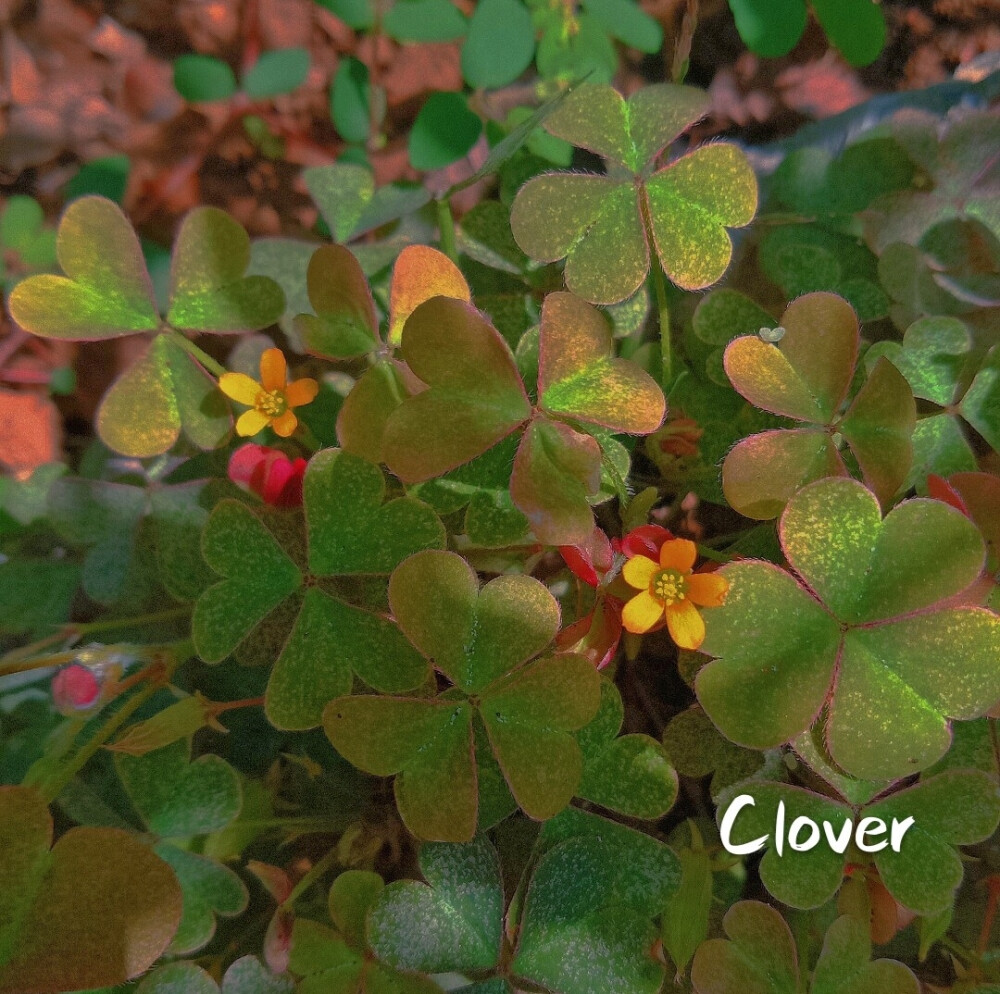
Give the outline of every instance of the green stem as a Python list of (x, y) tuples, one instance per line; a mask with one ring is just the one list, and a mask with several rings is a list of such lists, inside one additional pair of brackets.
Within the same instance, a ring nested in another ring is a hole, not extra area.
[(298, 882), (287, 897), (281, 904), (280, 908), (291, 908), (299, 897), (314, 883), (323, 876), (338, 859), (338, 854), (336, 848), (332, 849), (309, 870)]
[(186, 351), (202, 365), (218, 378), (227, 372), (225, 367), (181, 333), (171, 328), (166, 332), (177, 345)]
[(443, 251), (457, 266), (458, 256), (454, 219), (451, 210), (449, 201), (447, 197), (442, 197), (437, 200), (437, 213), (441, 245)]
[(41, 791), (47, 802), (52, 803), (92, 757), (144, 703), (150, 699), (162, 685), (160, 681), (151, 681), (126, 701), (105, 723), (97, 732), (92, 739), (79, 749), (67, 763), (58, 770), (54, 776), (40, 786)]
[(654, 254), (651, 260), (650, 277), (653, 286), (658, 315), (658, 322), (661, 340), (661, 384), (665, 392), (669, 394), (673, 381), (673, 364), (672, 357), (670, 316), (663, 271), (659, 261)]
[(300, 419), (295, 434), (295, 438), (310, 452), (315, 452), (322, 448), (322, 444), (316, 437), (310, 428)]
[(102, 631), (163, 622), (190, 616), (193, 607), (187, 605), (133, 617), (108, 619), (95, 622), (79, 624), (71, 624), (66, 626), (70, 632), (78, 637)]

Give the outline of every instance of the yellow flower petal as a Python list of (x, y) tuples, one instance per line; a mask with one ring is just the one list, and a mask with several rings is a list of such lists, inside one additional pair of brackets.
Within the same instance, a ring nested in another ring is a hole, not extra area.
[(291, 410), (287, 410), (272, 421), (272, 427), (276, 434), (283, 437), (288, 437), (292, 435), (296, 428), (298, 423), (298, 419)]
[(660, 549), (660, 567), (664, 569), (672, 569), (684, 573), (691, 571), (697, 556), (697, 548), (695, 543), (685, 539), (672, 539), (666, 541)]
[(705, 634), (705, 624), (700, 614), (690, 599), (686, 599), (666, 608), (666, 618), (668, 629), (672, 639), (679, 648), (694, 650), (698, 649), (704, 640)]
[(255, 409), (251, 409), (243, 413), (236, 423), (236, 428), (237, 434), (243, 437), (250, 437), (256, 434), (267, 426), (269, 419), (263, 414)]
[(228, 372), (222, 375), (219, 380), (219, 386), (225, 395), (240, 403), (252, 407), (255, 403), (257, 397), (261, 390), (261, 385), (244, 373)]
[(318, 383), (312, 378), (301, 378), (289, 384), (285, 390), (286, 401), (289, 407), (298, 407), (309, 403), (317, 396), (319, 388)]
[(646, 591), (642, 591), (625, 604), (622, 615), (622, 623), (627, 631), (637, 634), (642, 634), (648, 631), (662, 619), (664, 611), (663, 605)]
[(692, 575), (686, 578), (688, 596), (695, 604), (705, 607), (720, 607), (724, 602), (730, 586), (726, 579), (714, 573), (701, 573)]
[(640, 590), (647, 590), (652, 578), (660, 569), (659, 564), (644, 556), (638, 555), (626, 561), (623, 567), (623, 577), (629, 585)]
[(284, 354), (278, 348), (270, 348), (263, 352), (260, 360), (261, 384), (264, 390), (269, 391), (285, 388), (286, 383), (287, 368)]

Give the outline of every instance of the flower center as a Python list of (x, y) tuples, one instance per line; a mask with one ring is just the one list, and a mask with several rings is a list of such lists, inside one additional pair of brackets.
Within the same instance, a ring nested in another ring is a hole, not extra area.
[(685, 599), (686, 595), (687, 585), (684, 575), (676, 570), (668, 569), (661, 571), (654, 575), (650, 585), (650, 594), (666, 606), (670, 606)]
[(277, 389), (270, 391), (261, 390), (257, 395), (254, 406), (258, 412), (269, 418), (275, 418), (284, 413), (287, 408), (287, 402), (283, 391)]

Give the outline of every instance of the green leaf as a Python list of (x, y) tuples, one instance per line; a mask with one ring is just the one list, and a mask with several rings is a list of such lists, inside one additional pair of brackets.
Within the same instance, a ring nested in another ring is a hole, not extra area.
[(265, 713), (273, 725), (281, 729), (304, 730), (321, 724), (324, 706), (334, 698), (351, 692), (354, 671), (367, 684), (385, 693), (415, 689), (427, 677), (427, 665), (404, 639), (397, 628), (384, 618), (344, 603), (313, 587), (306, 590), (300, 612), (270, 676), (265, 701)]
[(994, 449), (1000, 447), (1000, 350), (994, 348), (990, 352), (962, 401), (960, 409), (966, 419)]
[(886, 40), (887, 30), (883, 14), (879, 6), (864, 0), (810, 0), (811, 5), (819, 21), (830, 40), (852, 66), (864, 66), (874, 61), (882, 50)]
[[(136, 989), (136, 994), (219, 994), (218, 986), (209, 974), (195, 963), (187, 961), (175, 961), (158, 967), (143, 978)], [(99, 994), (108, 994), (103, 991)]]
[(67, 183), (64, 190), (64, 197), (67, 203), (76, 198), (88, 195), (96, 195), (107, 198), (120, 205), (123, 201), (131, 168), (131, 161), (129, 156), (123, 154), (103, 156), (85, 163), (76, 174)]
[(756, 901), (743, 901), (731, 906), (722, 921), (728, 939), (711, 939), (701, 945), (693, 960), (691, 978), (696, 994), (795, 994), (799, 989), (799, 973), (795, 943), (787, 924), (776, 909)]
[(368, 69), (362, 62), (352, 57), (347, 57), (340, 62), (330, 90), (330, 111), (333, 124), (343, 139), (349, 142), (364, 142), (368, 138), (371, 126), (370, 109), (371, 94)]
[(665, 401), (659, 385), (641, 368), (628, 360), (616, 359), (610, 328), (603, 314), (573, 294), (555, 292), (545, 298), (541, 314), (538, 389), (540, 407), (550, 414), (592, 422), (617, 431), (632, 434), (647, 434), (659, 427), (665, 412)]
[(582, 655), (560, 654), (530, 663), (489, 687), (482, 694), (481, 715), (495, 755), (515, 799), (528, 815), (538, 820), (550, 819), (567, 805), (579, 786), (583, 763), (580, 747), (570, 734), (586, 725), (597, 711), (600, 700), (600, 678), (594, 666)]
[(469, 108), (466, 98), (461, 94), (453, 92), (434, 92), (426, 101), (413, 124), (408, 141), (409, 160), (415, 169), (425, 171), (441, 169), (465, 157), (478, 140), (482, 132), (482, 120)]
[(428, 843), (420, 849), (420, 869), (427, 882), (397, 881), (387, 886), (376, 900), (369, 914), (368, 934), (372, 949), (381, 960), (396, 968), (431, 973), (450, 971), (461, 972), (491, 969), (499, 962), (502, 934), (503, 894), (499, 858), (491, 843), (482, 837), (464, 845)]
[(258, 330), (276, 322), (284, 312), (284, 295), (277, 283), (265, 276), (243, 276), (250, 262), (250, 240), (244, 229), (224, 211), (210, 207), (198, 207), (186, 216), (176, 239), (171, 264), (170, 303), (167, 319), (175, 327), (205, 332), (226, 333)]
[(45, 801), (31, 789), (0, 787), (0, 941), (0, 991), (42, 994), (49, 991), (114, 986), (145, 972), (166, 949), (181, 920), (182, 893), (170, 868), (132, 835), (119, 829), (76, 827), (63, 834), (51, 849), (53, 826)]
[(662, 843), (652, 849), (629, 847), (619, 835), (582, 835), (557, 844), (542, 856), (529, 883), (512, 969), (519, 976), (563, 994), (600, 994), (611, 990), (625, 994), (656, 994), (664, 978), (664, 968), (649, 952), (658, 936), (649, 918), (659, 914), (678, 882), (676, 856)]
[(375, 16), (370, 0), (314, 0), (319, 4), (332, 12), (354, 30), (365, 30), (373, 26)]
[(535, 49), (535, 33), (531, 15), (521, 0), (482, 0), (476, 7), (469, 24), (469, 30), (461, 52), (462, 73), (468, 83), (475, 88), (498, 88), (508, 85), (518, 78), (531, 63)]
[(803, 33), (807, 22), (807, 9), (803, 0), (729, 0), (729, 5), (733, 13), (737, 29), (741, 38), (752, 51), (765, 57), (774, 58), (785, 55), (792, 49)]
[(313, 167), (303, 171), (303, 179), (311, 196), (337, 242), (344, 242), (355, 232), (364, 211), (370, 204), (375, 193), (373, 173), (367, 167), (346, 163), (336, 163), (328, 166)]
[(150, 495), (150, 510), (157, 536), (157, 558), (160, 580), (167, 591), (180, 601), (194, 601), (216, 578), (201, 556), (200, 537), (209, 516), (209, 508), (216, 493), (215, 485), (199, 481), (154, 489)]
[(338, 875), (331, 886), (329, 894), (329, 907), (331, 919), (336, 927), (355, 947), (362, 948), (366, 947), (366, 928), (367, 916), (373, 904), (384, 889), (384, 883), (380, 875), (370, 871), (348, 870)]
[(713, 897), (712, 881), (713, 875), (710, 855), (703, 849), (685, 849), (680, 850), (678, 854), (682, 870), (681, 882), (677, 890), (668, 901), (663, 913), (661, 933), (664, 946), (679, 973), (683, 973), (698, 947), (707, 938), (709, 918)]
[(407, 320), (402, 336), (401, 355), (415, 375), (428, 385), (428, 389), (404, 401), (387, 419), (384, 441), (384, 457), (391, 471), (405, 482), (416, 483), (440, 475), (474, 458), (518, 427), (532, 412), (508, 344), (478, 310), (463, 301), (438, 296), (420, 305)]
[(181, 886), (184, 910), (181, 922), (170, 946), (170, 954), (179, 955), (193, 952), (208, 944), (215, 932), (217, 915), (229, 917), (244, 912), (248, 901), (248, 889), (233, 871), (212, 859), (183, 850), (162, 842), (152, 850), (171, 867)]
[(228, 64), (214, 57), (192, 53), (186, 53), (175, 59), (173, 66), (173, 76), (174, 86), (184, 99), (193, 102), (206, 102), (226, 100), (239, 89), (232, 70)]
[(307, 49), (295, 47), (264, 52), (257, 61), (246, 73), (243, 79), (243, 90), (253, 99), (264, 99), (291, 92), (304, 83), (310, 69), (310, 57)]
[(276, 974), (267, 969), (256, 956), (245, 955), (236, 960), (228, 967), (222, 981), (221, 994), (292, 994), (294, 983), (290, 977)]
[(546, 650), (559, 629), (560, 613), (554, 597), (542, 583), (528, 576), (499, 576), (480, 588), (475, 571), (459, 556), (451, 552), (429, 551), (414, 554), (395, 570), (389, 583), (389, 601), (394, 618), (413, 645), (458, 687), (469, 693), (478, 693), (491, 683)]
[(20, 282), (11, 293), (8, 303), (12, 318), (26, 330), (38, 336), (76, 340), (98, 340), (155, 330), (159, 323), (151, 285), (138, 240), (127, 218), (113, 202), (98, 197), (84, 197), (73, 202), (63, 214), (57, 234), (57, 256), (65, 276), (43, 275), (30, 277)]
[(307, 273), (309, 263), (317, 248), (315, 243), (289, 238), (255, 238), (251, 244), (251, 260), (246, 272), (248, 276), (266, 276), (274, 280), (282, 289), (285, 301), (285, 310), (278, 322), (295, 351), (305, 351), (294, 324), (294, 318), (310, 308), (307, 290)]
[(242, 802), (240, 780), (235, 770), (218, 755), (206, 755), (190, 762), (190, 741), (180, 741), (142, 756), (132, 756), (122, 753), (115, 755), (115, 765), (123, 785), (138, 812), (150, 830), (163, 838), (182, 837), (213, 832), (224, 828), (238, 815)]
[(617, 737), (624, 719), (624, 710), (619, 692), (613, 683), (604, 679), (601, 683), (601, 704), (597, 716), (576, 735), (584, 757), (583, 775), (577, 792), (580, 797), (630, 817), (656, 819), (666, 814), (676, 800), (678, 787), (677, 776), (662, 746), (648, 735), (634, 734)]
[(6, 635), (28, 635), (33, 638), (43, 638), (50, 634), (53, 627), (69, 620), (73, 600), (80, 582), (80, 566), (74, 561), (20, 558), (0, 563), (0, 630)]
[(443, 841), (469, 841), (476, 829), (476, 770), (473, 757), (471, 711), (467, 703), (453, 700), (354, 696), (333, 699), (324, 711), (323, 726), (334, 747), (354, 765), (378, 776), (397, 775), (394, 787), (397, 804), (405, 825), (418, 837)]
[(202, 537), (202, 551), (206, 562), (225, 579), (206, 590), (197, 601), (192, 622), (192, 635), (199, 655), (208, 662), (219, 662), (232, 652), (253, 628), (302, 583), (301, 574), (260, 520), (244, 505), (234, 500), (224, 500), (213, 510)]
[(516, 454), (510, 488), (515, 505), (526, 515), (537, 538), (545, 544), (558, 545), (578, 544), (586, 540), (593, 528), (593, 515), (587, 498), (599, 491), (601, 484), (601, 449), (593, 436), (574, 431), (567, 425), (538, 416), (529, 423)]
[(309, 352), (324, 358), (338, 359), (358, 356), (373, 352), (380, 344), (377, 313), (368, 283), (354, 255), (341, 245), (327, 245), (316, 250), (309, 262), (307, 280), (309, 301), (317, 315), (299, 315), (295, 320), (295, 328)]
[(658, 53), (663, 41), (663, 32), (659, 23), (632, 0), (584, 0), (583, 5), (588, 14), (610, 34), (625, 45), (649, 54)]
[(383, 24), (385, 31), (394, 39), (404, 42), (445, 42), (461, 38), (466, 32), (466, 20), (460, 10), (449, 0), (395, 0), (384, 17)]
[(434, 511), (421, 501), (411, 497), (399, 497), (384, 504), (385, 480), (381, 470), (363, 459), (341, 450), (329, 449), (316, 454), (310, 461), (304, 481), (304, 496), (309, 542), (309, 566), (318, 575), (388, 574), (407, 556), (425, 549), (444, 547), (445, 531)]
[(380, 357), (360, 376), (345, 399), (337, 418), (336, 426), (338, 442), (345, 451), (377, 464), (384, 462), (384, 442), (386, 426), (391, 415), (411, 393), (412, 377), (403, 364), (390, 358)]
[(230, 435), (232, 422), (228, 407), (215, 382), (190, 354), (167, 335), (158, 335), (153, 339), (147, 351), (114, 382), (105, 395), (98, 410), (96, 422), (98, 434), (104, 443), (121, 454), (138, 458), (146, 458), (164, 453), (176, 443), (182, 431), (194, 443), (205, 450), (217, 447)]
[(191, 736), (196, 732), (208, 726), (214, 718), (213, 705), (196, 691), (193, 695), (187, 695), (151, 717), (130, 726), (113, 744), (104, 746), (109, 750), (136, 756), (140, 756)]
[(828, 929), (814, 975), (811, 990), (812, 994), (873, 994), (878, 991), (887, 994), (919, 994), (921, 985), (909, 968), (895, 960), (884, 958), (871, 963), (871, 941), (868, 927), (854, 918), (844, 915), (836, 920)]
[(482, 489), (476, 491), (469, 502), (465, 518), (465, 532), (473, 544), (486, 548), (502, 548), (524, 542), (531, 528), (527, 517), (515, 506), (508, 490), (494, 490)]
[(1000, 695), (1000, 683), (991, 664), (1000, 630), (995, 614), (975, 607), (942, 608), (942, 604), (976, 580), (983, 563), (982, 540), (971, 521), (941, 502), (918, 499), (903, 502), (881, 520), (876, 497), (854, 481), (833, 479), (812, 484), (791, 499), (779, 529), (785, 556), (819, 602), (778, 569), (761, 563), (736, 564), (722, 569), (732, 588), (726, 605), (711, 612), (703, 652), (724, 658), (708, 664), (698, 674), (695, 688), (706, 711), (727, 737), (740, 744), (763, 748), (776, 745), (808, 727), (826, 701), (830, 713), (826, 739), (834, 762), (845, 771), (864, 780), (885, 780), (907, 775), (931, 765), (948, 749), (948, 717), (966, 720), (979, 716)]

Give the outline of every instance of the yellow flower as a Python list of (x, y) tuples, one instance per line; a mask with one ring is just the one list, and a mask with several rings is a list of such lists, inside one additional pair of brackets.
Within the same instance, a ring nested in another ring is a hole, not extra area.
[(626, 603), (622, 617), (623, 626), (631, 633), (641, 634), (649, 631), (665, 619), (671, 637), (680, 648), (699, 649), (705, 637), (705, 625), (697, 607), (717, 607), (723, 604), (730, 585), (724, 578), (713, 573), (691, 573), (698, 552), (695, 543), (684, 539), (669, 539), (661, 545), (659, 563), (641, 554), (627, 560), (623, 568), (624, 579), (632, 587), (641, 591)]
[(269, 424), (279, 436), (289, 437), (295, 430), (299, 421), (291, 409), (310, 403), (318, 394), (318, 383), (310, 378), (302, 378), (288, 384), (286, 361), (281, 351), (275, 347), (263, 351), (260, 362), (260, 383), (243, 373), (227, 372), (220, 377), (219, 386), (228, 397), (251, 408), (240, 416), (236, 424), (236, 432), (245, 438), (255, 435)]

